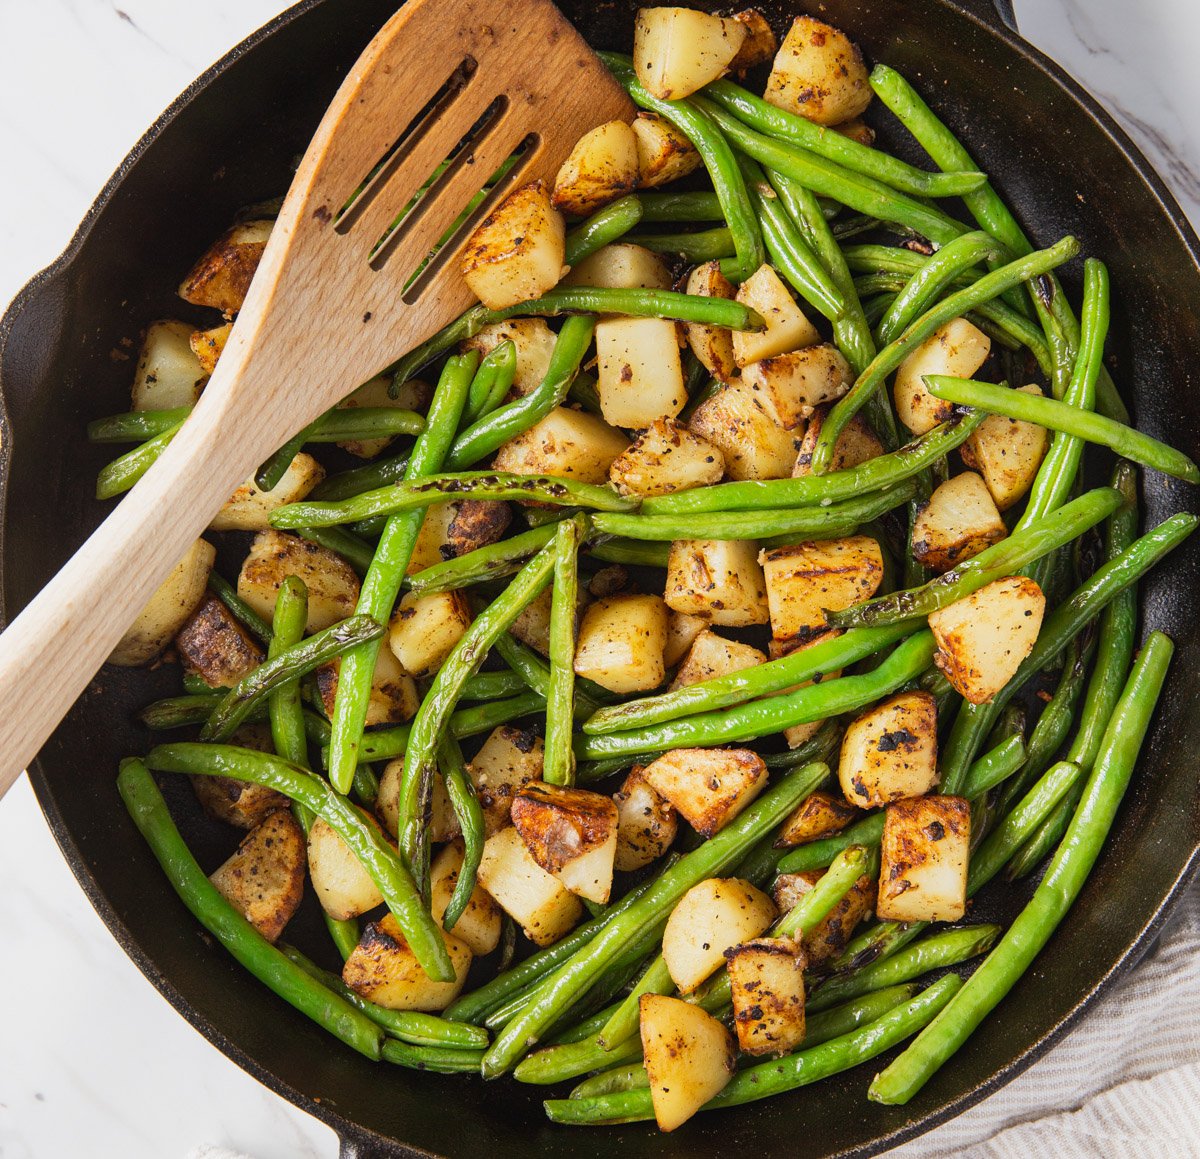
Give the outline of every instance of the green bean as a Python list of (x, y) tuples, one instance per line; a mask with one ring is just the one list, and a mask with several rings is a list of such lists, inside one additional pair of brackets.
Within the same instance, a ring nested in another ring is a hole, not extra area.
[(379, 779), (369, 764), (359, 764), (355, 770), (352, 786), (352, 791), (362, 805), (369, 810), (374, 810), (379, 796)]
[(208, 589), (220, 599), (239, 623), (261, 642), (265, 644), (270, 642), (272, 637), (272, 628), (252, 607), (237, 594), (236, 589), (217, 572), (213, 570), (209, 574), (206, 582)]
[(902, 590), (858, 604), (850, 610), (831, 613), (828, 618), (831, 624), (840, 627), (876, 626), (901, 622), (928, 615), (969, 595), (997, 579), (1014, 574), (1026, 565), (1071, 542), (1115, 511), (1123, 502), (1122, 494), (1109, 487), (1099, 487), (1015, 531), (1009, 536), (920, 587)]
[(755, 311), (741, 303), (731, 300), (658, 289), (572, 286), (560, 286), (541, 296), (492, 313), (497, 321), (511, 317), (554, 316), (565, 314), (608, 314), (635, 317), (653, 317), (725, 327), (736, 331), (759, 331), (766, 325)]
[(860, 845), (867, 848), (878, 846), (883, 833), (884, 814), (880, 812), (866, 817), (834, 836), (806, 843), (784, 854), (777, 863), (777, 873), (794, 873), (826, 868), (844, 850), (853, 845)]
[(402, 480), (407, 470), (408, 455), (389, 458), (383, 458), (353, 469), (327, 477), (310, 492), (309, 498), (332, 501), (348, 498), (367, 490), (372, 490)]
[(437, 1047), (419, 1047), (389, 1037), (382, 1043), (381, 1056), (383, 1061), (417, 1070), (443, 1074), (460, 1073), (477, 1073), (483, 1056), (483, 1051), (479, 1049), (464, 1049)]
[(191, 413), (191, 405), (162, 410), (142, 410), (111, 415), (93, 421), (88, 424), (86, 430), (89, 441), (100, 443), (142, 442), (157, 437), (179, 426)]
[(553, 596), (549, 635), (550, 659), (550, 681), (546, 701), (545, 748), (542, 780), (550, 784), (569, 785), (574, 784), (574, 757), (571, 746), (575, 707), (575, 684), (574, 661), (576, 645), (576, 610), (578, 587), (578, 556), (582, 529), (576, 520), (565, 520), (557, 525), (554, 547)]
[(643, 202), (639, 195), (629, 194), (610, 203), (579, 224), (566, 235), (565, 264), (574, 266), (603, 247), (616, 241), (637, 225), (645, 215)]
[(640, 1020), (640, 997), (644, 994), (666, 995), (674, 992), (675, 986), (663, 955), (659, 953), (651, 963), (627, 996), (600, 1029), (596, 1037), (598, 1045), (605, 1050), (613, 1050), (637, 1034)]
[(483, 357), (471, 383), (460, 423), (468, 426), (493, 410), (499, 405), (512, 387), (516, 371), (516, 346), (510, 339), (501, 342)]
[(554, 537), (555, 529), (553, 524), (529, 530), (424, 569), (408, 577), (407, 586), (411, 593), (421, 595), (453, 590), (494, 579), (499, 579), (517, 572)]
[(514, 671), (479, 672), (464, 683), (461, 699), (465, 701), (492, 701), (521, 694), (527, 686), (524, 680)]
[[(268, 711), (275, 750), (281, 758), (302, 767), (308, 767), (308, 753), (298, 677), (278, 683), (268, 696)], [(273, 624), (273, 635), (267, 659), (276, 660), (303, 640), (308, 615), (308, 591), (303, 581), (294, 575), (288, 575), (281, 584), (276, 600)]]
[[(549, 699), (552, 689), (551, 667), (537, 652), (508, 633), (503, 633), (496, 641), (494, 648), (504, 661), (519, 674), (531, 691), (536, 693), (545, 700)], [(575, 718), (583, 719), (594, 713), (601, 704), (611, 703), (615, 698), (614, 694), (589, 680), (576, 676), (574, 681), (575, 695)]]
[(643, 1089), (649, 1087), (649, 1076), (639, 1055), (637, 1061), (614, 1067), (596, 1074), (584, 1080), (572, 1089), (568, 1098), (581, 1099), (607, 1095), (626, 1091)]
[(201, 724), (208, 719), (213, 710), (223, 697), (222, 691), (164, 698), (147, 705), (138, 714), (138, 718), (146, 727), (158, 731)]
[(981, 796), (1016, 772), (1026, 762), (1027, 748), (1021, 735), (1013, 735), (1002, 741), (973, 763), (964, 781), (961, 794), (969, 799)]
[(618, 538), (599, 538), (594, 542), (586, 544), (585, 549), (590, 556), (603, 562), (625, 564), (648, 567), (667, 568), (669, 560), (669, 546), (651, 541), (641, 541), (616, 537)]
[(1078, 780), (1058, 803), (1047, 818), (1039, 825), (1021, 848), (1013, 855), (1005, 869), (1005, 879), (1010, 882), (1017, 880), (1033, 872), (1052, 851), (1058, 846), (1070, 825), (1086, 786), (1084, 780)]
[(116, 785), (135, 825), (146, 840), (176, 893), (195, 917), (243, 967), (290, 1004), (357, 1051), (372, 1059), (379, 1059), (383, 1032), (359, 1011), (312, 978), (269, 943), (213, 885), (196, 862), (171, 819), (161, 794), (144, 764), (137, 760), (123, 761)]
[(686, 192), (665, 190), (650, 192), (644, 192), (639, 195), (643, 210), (642, 223), (689, 223), (699, 221), (724, 221), (724, 215), (718, 195), (712, 191)]
[(904, 922), (882, 921), (876, 923), (851, 940), (842, 952), (829, 963), (830, 977), (845, 976), (878, 961), (891, 957), (921, 935), (931, 923), (923, 921)]
[(697, 264), (713, 260), (729, 259), (735, 256), (736, 250), (732, 234), (728, 227), (721, 226), (710, 229), (666, 234), (636, 234), (632, 240), (637, 244), (656, 253), (675, 256), (690, 264)]
[[(359, 759), (372, 681), (380, 646), (378, 642), (350, 651), (342, 660), (332, 719), (332, 734), (327, 768), (331, 784), (338, 792), (348, 792)], [(478, 359), (476, 352), (448, 359), (429, 407), (426, 427), (415, 443), (405, 473), (406, 481), (419, 478), (440, 470), (460, 419)], [(424, 511), (401, 512), (389, 517), (360, 590), (356, 611), (384, 624), (390, 618), (424, 519)]]
[(1136, 766), (1136, 761), (1160, 694), (1173, 651), (1173, 643), (1157, 631), (1150, 636), (1131, 673), (1106, 731), (1083, 797), (1064, 840), (1032, 898), (1000, 942), (951, 1004), (916, 1040), (873, 1081), (868, 1095), (873, 1101), (891, 1104), (906, 1103), (962, 1044), (1023, 975), (1072, 906), (1098, 858)]
[(460, 343), (468, 340), (476, 335), (494, 320), (485, 306), (479, 304), (471, 308), (399, 359), (391, 369), (392, 381), (389, 392), (394, 399), (398, 394), (400, 387), (418, 371)]
[(366, 574), (374, 557), (374, 549), (366, 542), (346, 529), (333, 527), (317, 528), (296, 528), (296, 533), (303, 538), (338, 554), (361, 576)]
[(441, 923), (443, 929), (450, 933), (469, 903), (474, 892), (485, 839), (484, 816), (466, 767), (458, 742), (451, 736), (445, 736), (438, 747), (438, 764), (452, 809), (459, 824), (464, 844), (463, 860), (457, 874), (454, 889), (444, 911)]
[(114, 460), (101, 469), (97, 477), (95, 496), (98, 501), (112, 498), (129, 490), (150, 468), (183, 424), (179, 423)]

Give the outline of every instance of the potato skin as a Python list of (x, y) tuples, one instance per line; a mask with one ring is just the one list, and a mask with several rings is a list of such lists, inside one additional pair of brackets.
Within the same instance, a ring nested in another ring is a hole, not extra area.
[(260, 532), (255, 538), (240, 571), (237, 586), (238, 594), (267, 620), (271, 619), (279, 589), (288, 575), (295, 575), (306, 583), (310, 597), (306, 629), (309, 633), (321, 630), (353, 614), (358, 600), (360, 584), (358, 576), (341, 556), (292, 534), (270, 530)]
[(282, 794), (263, 786), (226, 777), (203, 775), (195, 775), (190, 778), (196, 796), (205, 812), (216, 819), (246, 830), (252, 830), (274, 811), (288, 807), (290, 801)]
[(813, 793), (793, 811), (784, 822), (774, 843), (774, 848), (790, 848), (839, 833), (849, 824), (859, 816), (859, 811), (844, 800), (830, 793), (818, 791)]
[(670, 123), (653, 113), (643, 111), (638, 113), (631, 127), (634, 133), (638, 154), (639, 188), (654, 188), (686, 176), (699, 168), (703, 162), (700, 155), (688, 139)]
[(200, 258), (181, 284), (178, 291), (180, 297), (194, 305), (215, 308), (230, 316), (241, 309), (274, 224), (267, 219), (236, 224), (220, 236)]
[(604, 844), (609, 840), (617, 824), (617, 808), (610, 797), (586, 790), (550, 785), (543, 782), (529, 782), (521, 788), (512, 801), (511, 812), (513, 823), (536, 862), (549, 873), (557, 874), (570, 862)]
[(730, 71), (739, 74), (772, 60), (778, 51), (778, 41), (769, 23), (759, 10), (751, 8), (734, 14), (731, 18), (746, 27), (746, 37), (734, 58), (730, 63)]
[[(851, 469), (884, 453), (884, 446), (862, 415), (855, 415), (839, 436), (835, 444), (829, 470), (834, 471)], [(816, 407), (808, 419), (792, 473), (793, 478), (811, 475), (812, 456), (822, 428), (831, 408), (825, 405)]]
[(512, 519), (512, 510), (508, 503), (500, 501), (468, 499), (455, 504), (454, 514), (447, 531), (446, 550), (455, 558), (494, 543), (502, 538)]
[[(818, 968), (841, 953), (848, 944), (856, 928), (874, 909), (877, 893), (877, 885), (874, 879), (865, 874), (859, 877), (851, 888), (826, 916), (802, 941), (810, 967)], [(786, 913), (802, 900), (818, 883), (825, 871), (817, 870), (800, 873), (778, 875), (772, 889), (773, 898), (782, 913)]]
[(429, 979), (407, 943), (394, 917), (388, 913), (380, 921), (370, 923), (365, 927), (359, 943), (343, 967), (342, 977), (346, 985), (365, 998), (389, 1009), (435, 1012), (442, 1010), (456, 997), (463, 987), (472, 958), (471, 951), (464, 942), (450, 934), (442, 933), (455, 974), (453, 982), (436, 982)]

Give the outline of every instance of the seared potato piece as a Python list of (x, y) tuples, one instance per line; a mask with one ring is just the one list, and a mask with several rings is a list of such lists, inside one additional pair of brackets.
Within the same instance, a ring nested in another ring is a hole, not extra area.
[[(339, 403), (337, 409), (379, 408), (421, 411), (427, 407), (431, 392), (428, 386), (419, 380), (410, 380), (403, 384), (400, 394), (392, 398), (390, 392), (392, 378), (388, 375), (378, 375), (359, 387)], [(358, 458), (369, 459), (376, 457), (394, 441), (391, 437), (375, 439), (348, 440), (337, 443), (339, 447)]]
[(766, 661), (767, 657), (759, 649), (741, 642), (727, 639), (708, 629), (704, 629), (698, 634), (668, 691), (670, 691), (758, 665)]
[[(728, 328), (688, 322), (684, 328), (687, 341), (694, 355), (713, 376), (728, 384), (736, 377), (738, 366), (735, 360), (733, 334)], [(721, 272), (719, 262), (714, 260), (697, 266), (690, 272), (686, 285), (686, 292), (691, 295), (734, 300), (737, 290)]]
[(723, 1024), (696, 1005), (668, 996), (645, 994), (639, 998), (640, 1035), (656, 1121), (660, 1131), (669, 1132), (680, 1126), (727, 1085), (735, 1071), (734, 1039)]
[(198, 674), (211, 688), (230, 687), (264, 661), (263, 650), (219, 599), (207, 592), (197, 609), (183, 626), (175, 639), (175, 647), (186, 670)]
[(571, 893), (590, 901), (606, 905), (611, 891), (618, 832), (618, 810), (612, 799), (603, 794), (531, 781), (523, 786), (512, 801), (511, 812), (513, 825), (538, 865), (558, 879)]
[(746, 365), (743, 370), (743, 380), (750, 388), (758, 405), (781, 426), (789, 430), (801, 426), (819, 404), (831, 402), (843, 396), (849, 389), (854, 377), (849, 364), (836, 347), (830, 344), (819, 344), (769, 357)]
[(548, 587), (537, 597), (531, 601), (513, 623), (509, 631), (516, 639), (548, 657), (549, 653), (549, 628), (552, 605), (552, 588)]
[(261, 491), (251, 477), (236, 490), (213, 518), (209, 526), (212, 531), (263, 531), (270, 527), (269, 517), (271, 512), (287, 504), (298, 502), (307, 496), (325, 476), (324, 468), (309, 454), (301, 452), (295, 456), (277, 485), (270, 491)]
[(870, 103), (873, 94), (868, 82), (868, 72), (859, 49), (843, 32), (810, 16), (802, 15), (794, 20), (775, 58), (764, 95), (766, 101), (822, 125), (836, 125), (861, 115)]
[(409, 575), (443, 562), (447, 559), (450, 550), (448, 546), (449, 529), (457, 513), (458, 503), (442, 503), (432, 505), (425, 509), (425, 515), (413, 549), (407, 569)]
[(1006, 537), (1007, 529), (983, 479), (973, 472), (963, 472), (939, 485), (921, 507), (913, 524), (911, 549), (915, 560), (937, 572), (944, 572)]
[(922, 380), (924, 375), (940, 375), (971, 378), (985, 362), (990, 352), (991, 342), (987, 335), (963, 318), (957, 318), (942, 326), (907, 357), (897, 370), (894, 383), (894, 395), (897, 417), (913, 434), (922, 435), (954, 414), (953, 404), (936, 398), (927, 390)]
[(645, 780), (641, 766), (634, 766), (613, 798), (618, 812), (617, 848), (615, 858), (615, 868), (620, 871), (630, 871), (642, 868), (664, 855), (674, 840), (678, 828), (675, 808)]
[(670, 270), (659, 255), (639, 245), (622, 242), (604, 246), (577, 264), (563, 281), (565, 285), (623, 288), (671, 289), (672, 281)]
[(735, 1028), (741, 1052), (754, 1056), (789, 1053), (801, 1045), (805, 1034), (805, 995), (804, 976), (806, 958), (800, 943), (790, 938), (767, 938), (751, 939), (727, 950), (725, 954), (731, 989)]
[[(204, 774), (191, 776), (191, 782), (197, 799), (206, 813), (215, 818), (244, 830), (252, 830), (278, 809), (287, 809), (290, 802), (284, 795), (264, 786), (231, 778)], [(240, 729), (235, 738), (236, 743), (245, 745)], [(274, 752), (273, 745), (268, 745), (268, 750)]]
[(928, 619), (937, 644), (934, 660), (955, 689), (971, 703), (986, 703), (1008, 683), (1037, 640), (1045, 610), (1045, 596), (1036, 582), (1024, 576), (1011, 576), (994, 581), (970, 595), (931, 614)]
[(493, 464), (495, 470), (524, 474), (547, 474), (573, 477), (585, 483), (605, 484), (612, 463), (626, 448), (629, 441), (623, 434), (593, 415), (560, 407), (550, 412), (544, 419), (500, 447)]
[(776, 848), (790, 848), (839, 833), (852, 821), (859, 816), (858, 810), (833, 794), (819, 791), (813, 793), (793, 811), (784, 822), (774, 844)]
[(674, 666), (682, 659), (697, 636), (710, 622), (707, 616), (682, 613), (670, 608), (668, 615), (667, 641), (664, 651), (664, 661), (668, 667)]
[(511, 804), (517, 792), (528, 782), (542, 780), (544, 749), (543, 739), (528, 731), (508, 724), (494, 729), (470, 763), (468, 769), (484, 814), (485, 833), (489, 836), (510, 824)]
[(613, 120), (597, 127), (580, 138), (558, 171), (551, 199), (554, 207), (565, 213), (580, 216), (588, 216), (612, 201), (636, 190), (639, 174), (637, 143), (631, 127), (623, 121)]
[(770, 265), (764, 263), (753, 275), (740, 285), (735, 296), (737, 301), (757, 311), (766, 324), (763, 331), (736, 331), (731, 334), (736, 364), (743, 367), (755, 362), (819, 343), (821, 339), (819, 333), (803, 312), (788, 289)]
[[(861, 415), (855, 415), (835, 442), (830, 471), (851, 469), (884, 453), (884, 446), (869, 425)], [(806, 425), (803, 439), (792, 472), (792, 477), (803, 477), (811, 474), (812, 455), (821, 430), (830, 408), (823, 406), (815, 408)]]
[(156, 321), (148, 327), (138, 357), (132, 389), (132, 409), (136, 411), (176, 408), (193, 405), (197, 402), (208, 373), (191, 347), (192, 327), (183, 321)]
[(783, 478), (789, 476), (797, 454), (800, 432), (791, 432), (780, 425), (756, 404), (756, 392), (740, 379), (735, 379), (698, 406), (691, 417), (689, 429), (719, 448), (724, 453), (727, 476), (735, 480)]
[(965, 914), (970, 838), (971, 811), (969, 802), (960, 797), (934, 795), (897, 801), (887, 807), (881, 846), (881, 869), (877, 911), (879, 918), (901, 921), (956, 921)]
[(257, 534), (242, 565), (237, 584), (238, 595), (266, 620), (271, 622), (279, 589), (287, 576), (294, 575), (306, 583), (309, 598), (306, 631), (316, 632), (354, 614), (358, 599), (360, 585), (358, 576), (344, 559), (335, 553), (294, 535), (273, 530), (265, 530)]
[[(961, 452), (964, 462), (980, 472), (999, 510), (1005, 511), (1023, 498), (1030, 488), (1049, 446), (1049, 432), (1041, 426), (1012, 419), (1002, 415), (991, 415), (985, 419), (962, 447)], [(1018, 388), (1025, 393), (1041, 395), (1042, 391), (1035, 383)]]
[(686, 748), (669, 751), (644, 768), (643, 777), (702, 836), (711, 837), (753, 801), (767, 784), (768, 776), (766, 765), (756, 753), (746, 749), (717, 749)]
[(435, 673), (468, 629), (472, 621), (469, 604), (464, 594), (457, 590), (421, 596), (407, 594), (403, 596), (390, 623), (388, 645), (404, 671), (415, 677), (427, 677)]
[[(502, 933), (502, 910), (481, 886), (477, 883), (466, 906), (452, 929), (453, 935), (466, 944), (473, 955), (482, 956), (492, 952), (498, 944)], [(453, 894), (464, 859), (462, 841), (455, 841), (442, 849), (433, 860), (430, 870), (431, 895), (431, 914), (440, 925), (447, 906)]]
[(583, 912), (583, 905), (577, 896), (566, 889), (558, 879), (538, 865), (515, 828), (510, 827), (499, 830), (487, 839), (478, 871), (478, 879), (488, 893), (522, 928), (528, 938), (540, 946), (550, 945), (561, 938), (577, 923)]
[(726, 950), (760, 934), (773, 922), (777, 913), (775, 905), (768, 896), (748, 882), (737, 878), (711, 878), (697, 884), (687, 891), (676, 905), (667, 922), (662, 938), (662, 955), (671, 978), (682, 994), (692, 993), (723, 964)]
[[(382, 904), (383, 898), (377, 886), (357, 857), (332, 827), (319, 817), (314, 820), (308, 834), (308, 865), (313, 887), (324, 910), (333, 918), (342, 920), (358, 916)], [(361, 815), (369, 824), (376, 826), (374, 819), (360, 810)]]
[(654, 95), (662, 99), (682, 99), (692, 94), (727, 71), (747, 36), (746, 27), (738, 22), (687, 8), (659, 7), (639, 9), (635, 20), (633, 54), (634, 68), (639, 81)]
[(439, 1012), (449, 1005), (463, 988), (473, 954), (465, 942), (450, 934), (442, 933), (455, 975), (453, 982), (438, 982), (429, 978), (413, 953), (394, 917), (389, 914), (366, 926), (359, 942), (343, 967), (342, 976), (344, 983), (364, 998), (388, 1009)]
[(512, 511), (507, 502), (487, 500), (466, 500), (453, 505), (453, 516), (447, 528), (443, 555), (446, 551), (454, 558), (497, 542), (511, 523)]
[(652, 188), (666, 184), (692, 173), (702, 165), (702, 159), (688, 138), (671, 124), (655, 114), (643, 111), (638, 113), (631, 125), (638, 153), (639, 188)]
[(857, 535), (834, 540), (812, 541), (760, 552), (759, 560), (763, 567), (773, 635), (778, 639), (801, 638), (827, 630), (826, 611), (843, 610), (872, 597), (883, 579), (883, 558), (878, 542), (869, 536)]
[[(399, 791), (403, 772), (404, 758), (400, 757), (387, 763), (380, 779), (379, 790), (375, 808), (380, 821), (387, 832), (394, 838), (398, 833), (399, 809)], [(441, 774), (435, 771), (433, 777), (429, 839), (436, 844), (453, 840), (461, 836), (461, 828), (454, 812)]]
[(613, 692), (622, 693), (651, 690), (662, 683), (665, 673), (664, 653), (667, 627), (667, 608), (662, 598), (656, 595), (624, 594), (597, 601), (586, 608), (578, 633), (574, 667), (576, 672)]
[(687, 401), (676, 322), (658, 318), (604, 318), (595, 327), (595, 338), (598, 362), (597, 387), (603, 418), (612, 426), (636, 429), (648, 426), (658, 419), (675, 417)]
[[(774, 660), (812, 646), (840, 633), (834, 630), (809, 637), (799, 637), (783, 640), (774, 639), (769, 642), (768, 647), (770, 659)], [(825, 722), (823, 719), (790, 726), (784, 729), (783, 734), (789, 749), (796, 749), (812, 738), (820, 729)], [(802, 682), (782, 691), (777, 695), (785, 695), (798, 689), (840, 677), (842, 673), (840, 668), (819, 675), (811, 680)]]
[(751, 8), (735, 14), (731, 18), (746, 27), (747, 33), (746, 37), (730, 65), (730, 70), (737, 73), (742, 73), (758, 65), (771, 61), (778, 51), (778, 42), (767, 20), (759, 10)]
[(937, 708), (935, 698), (927, 692), (916, 690), (895, 694), (856, 718), (847, 729), (842, 743), (838, 774), (843, 793), (849, 802), (862, 808), (870, 808), (929, 791), (937, 782)]
[(664, 418), (653, 422), (610, 466), (609, 480), (622, 495), (644, 497), (660, 495), (719, 482), (725, 472), (724, 456), (717, 447), (670, 419)]
[[(232, 330), (232, 323), (226, 323), (213, 329), (193, 331), (189, 339), (189, 345), (198, 362), (203, 373), (211, 376)], [(134, 408), (138, 409), (154, 409), (152, 408)]]
[(269, 219), (237, 223), (224, 233), (202, 256), (178, 288), (179, 296), (193, 305), (216, 308), (228, 316), (240, 311), (274, 225)]
[(120, 666), (138, 666), (154, 660), (172, 640), (199, 606), (206, 593), (207, 580), (215, 559), (215, 549), (203, 539), (197, 539), (150, 599), (108, 658), (108, 663)]
[[(866, 873), (858, 878), (851, 888), (826, 916), (802, 941), (809, 965), (815, 968), (841, 953), (848, 944), (856, 928), (873, 910), (876, 898), (876, 882)], [(814, 888), (825, 872), (817, 870), (802, 873), (778, 875), (772, 889), (773, 897), (782, 914), (788, 912)]]
[(713, 540), (678, 540), (671, 543), (664, 599), (669, 607), (678, 613), (702, 617), (719, 626), (741, 627), (768, 622), (769, 617), (765, 582), (753, 541)]
[(514, 318), (486, 326), (471, 338), (465, 340), (459, 345), (462, 352), (477, 350), (483, 357), (505, 341), (512, 341), (515, 347), (516, 367), (512, 390), (518, 395), (523, 396), (533, 391), (545, 378), (557, 337), (542, 317), (532, 318)]
[(210, 875), (210, 880), (222, 894), (270, 943), (276, 941), (302, 901), (306, 860), (304, 835), (299, 825), (286, 809), (272, 813), (244, 838), (235, 853)]
[(834, 131), (869, 148), (874, 145), (876, 135), (873, 129), (858, 117), (832, 127)]
[(553, 207), (545, 182), (537, 181), (519, 187), (510, 194), (488, 215), (471, 236), (461, 258), (461, 272), (471, 290), (490, 309), (498, 309), (537, 297), (552, 288), (562, 275), (565, 251), (565, 224), (561, 214)]
[[(400, 724), (412, 718), (420, 706), (420, 698), (414, 681), (387, 647), (381, 647), (378, 654), (372, 679), (365, 724), (369, 726)], [(333, 715), (342, 657), (337, 657), (315, 670), (317, 689), (327, 716)]]

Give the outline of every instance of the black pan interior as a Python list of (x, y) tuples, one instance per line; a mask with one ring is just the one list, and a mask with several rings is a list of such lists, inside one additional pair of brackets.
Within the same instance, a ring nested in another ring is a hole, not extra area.
[[(443, 1155), (500, 1154), (668, 1156), (772, 1150), (815, 1156), (875, 1152), (962, 1109), (1014, 1075), (1109, 977), (1138, 956), (1194, 858), (1200, 835), (1193, 755), (1200, 745), (1200, 716), (1192, 710), (1200, 646), (1194, 603), (1200, 544), (1193, 541), (1156, 572), (1144, 589), (1145, 623), (1172, 633), (1178, 645), (1173, 679), (1115, 833), (1088, 887), (1047, 954), (961, 1054), (906, 1108), (877, 1108), (863, 1098), (872, 1067), (742, 1111), (700, 1118), (668, 1137), (643, 1126), (575, 1133), (546, 1126), (537, 1088), (413, 1074), (369, 1065), (262, 990), (204, 935), (172, 894), (121, 808), (112, 783), (118, 757), (146, 749), (152, 738), (130, 723), (135, 708), (177, 686), (171, 673), (102, 672), (43, 751), (32, 776), (41, 802), (75, 872), (119, 940), (172, 1002), (220, 1047), (266, 1082), (370, 1148), (390, 1139)], [(0, 360), (5, 406), (4, 598), (10, 614), (22, 607), (104, 514), (90, 496), (96, 471), (108, 455), (83, 439), (87, 419), (125, 408), (138, 332), (154, 317), (188, 316), (172, 282), (241, 206), (278, 194), (344, 72), (394, 6), (393, 0), (312, 0), (280, 19), (272, 33), (238, 50), (169, 114), (118, 175), (64, 260), (26, 292), (9, 317)], [(1196, 241), (1162, 186), (1147, 180), (1129, 144), (1020, 42), (940, 0), (828, 0), (763, 6), (778, 28), (804, 9), (844, 27), (876, 58), (905, 72), (972, 149), (1039, 243), (1073, 232), (1111, 267), (1116, 295), (1110, 351), (1113, 372), (1143, 428), (1196, 455), (1200, 447), (1194, 353), (1200, 346)], [(627, 49), (633, 4), (569, 1), (561, 6), (598, 46)], [(206, 866), (228, 853), (231, 836), (197, 818), (188, 787), (167, 782), (172, 802)], [(1196, 505), (1183, 486), (1152, 476), (1144, 488), (1148, 522)], [(976, 916), (1011, 918), (1021, 894), (982, 900)], [(916, 160), (914, 145), (876, 115), (886, 145)], [(1078, 291), (1078, 262), (1065, 279)], [(147, 1064), (162, 1065), (147, 1042)]]

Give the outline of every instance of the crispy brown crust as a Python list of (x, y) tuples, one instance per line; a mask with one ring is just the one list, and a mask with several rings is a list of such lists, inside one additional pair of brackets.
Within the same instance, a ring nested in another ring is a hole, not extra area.
[(567, 864), (605, 844), (616, 830), (618, 813), (616, 804), (607, 796), (585, 790), (550, 785), (543, 782), (532, 782), (523, 786), (513, 799), (511, 813), (513, 824), (538, 865), (549, 873), (557, 873)]
[(512, 520), (512, 512), (508, 503), (496, 500), (468, 500), (458, 503), (447, 531), (447, 541), (442, 554), (454, 558), (497, 542), (502, 536)]
[(306, 844), (302, 829), (288, 810), (276, 810), (246, 836), (235, 853), (212, 876), (213, 883), (268, 941), (276, 941), (300, 904), (303, 894), (306, 860)]
[(230, 687), (263, 662), (264, 654), (258, 643), (234, 617), (222, 601), (212, 594), (206, 594), (197, 609), (185, 623), (175, 639), (176, 649), (186, 669), (200, 675), (211, 688)]
[(265, 249), (265, 241), (238, 241), (234, 239), (248, 227), (239, 224), (226, 231), (202, 256), (184, 280), (179, 289), (180, 296), (194, 305), (212, 307), (230, 316), (240, 310)]

